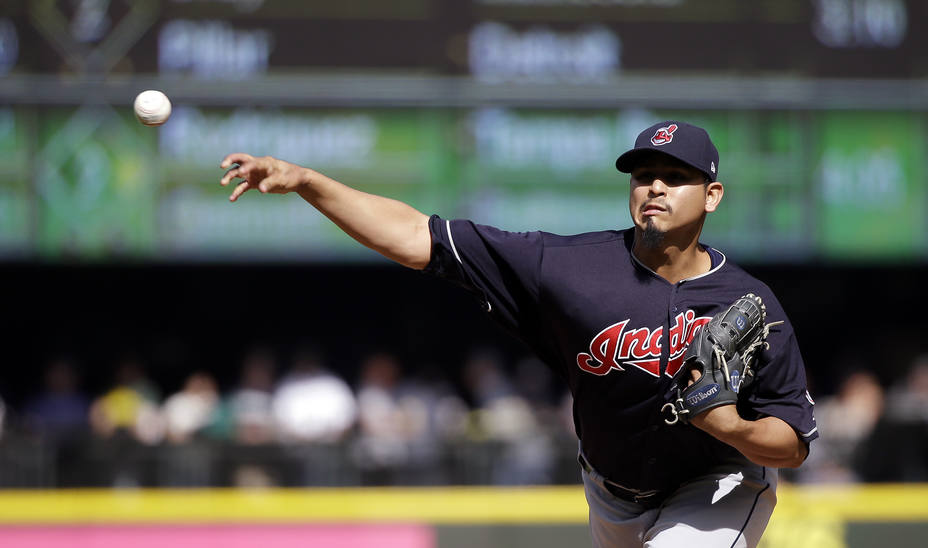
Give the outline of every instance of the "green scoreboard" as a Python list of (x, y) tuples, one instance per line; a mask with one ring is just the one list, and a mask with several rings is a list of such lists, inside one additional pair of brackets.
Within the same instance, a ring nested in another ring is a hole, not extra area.
[[(272, 155), (315, 168), (360, 189), (406, 201), (423, 212), (465, 218), (507, 229), (571, 233), (629, 226), (626, 177), (612, 163), (641, 129), (661, 119), (680, 118), (707, 127), (721, 152), (720, 178), (727, 186), (723, 205), (708, 221), (704, 239), (740, 261), (764, 263), (820, 261), (923, 261), (928, 259), (928, 133), (928, 3), (902, 0), (478, 0), (458, 1), (112, 0), (108, 1), (14, 0), (0, 6), (0, 242), (0, 261), (380, 261), (295, 196), (248, 196), (232, 205), (218, 184), (221, 157), (233, 151)], [(161, 128), (141, 127), (130, 112), (134, 94), (149, 88), (165, 90), (175, 104), (172, 118)]]

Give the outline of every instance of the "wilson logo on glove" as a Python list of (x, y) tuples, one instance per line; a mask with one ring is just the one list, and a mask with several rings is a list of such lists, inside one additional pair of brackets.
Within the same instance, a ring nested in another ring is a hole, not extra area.
[(719, 393), (720, 387), (718, 384), (711, 384), (703, 389), (687, 397), (687, 402), (692, 406), (698, 405), (704, 401), (715, 397)]

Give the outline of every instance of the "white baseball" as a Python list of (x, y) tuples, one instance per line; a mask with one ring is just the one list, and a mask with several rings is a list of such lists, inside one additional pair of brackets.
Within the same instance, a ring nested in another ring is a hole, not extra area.
[(166, 95), (160, 91), (154, 90), (147, 90), (138, 94), (134, 102), (134, 109), (136, 116), (141, 123), (148, 126), (158, 126), (167, 121), (171, 114), (172, 109), (170, 101)]

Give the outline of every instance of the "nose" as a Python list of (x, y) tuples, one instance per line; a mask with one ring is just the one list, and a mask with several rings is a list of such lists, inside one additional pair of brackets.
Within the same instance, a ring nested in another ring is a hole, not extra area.
[(653, 195), (662, 195), (666, 193), (667, 187), (664, 181), (659, 177), (653, 178), (649, 187), (649, 193)]

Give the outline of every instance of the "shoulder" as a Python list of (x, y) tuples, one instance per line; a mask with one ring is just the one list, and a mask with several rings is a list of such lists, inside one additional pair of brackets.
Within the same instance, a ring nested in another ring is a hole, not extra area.
[(705, 275), (693, 279), (689, 282), (696, 289), (712, 295), (721, 303), (729, 303), (746, 294), (751, 293), (760, 296), (768, 310), (777, 312), (777, 316), (782, 316), (782, 308), (772, 289), (765, 282), (746, 270), (721, 250), (703, 245), (714, 255), (721, 258), (718, 265)]
[(766, 283), (748, 272), (734, 260), (719, 249), (701, 244), (714, 255), (721, 258), (720, 264), (716, 266), (713, 273), (718, 283), (723, 283), (734, 290), (751, 289), (756, 289), (765, 293), (773, 294)]
[(726, 260), (719, 270), (719, 273), (724, 277), (728, 283), (741, 289), (750, 291), (765, 297), (775, 298), (772, 289), (762, 280), (747, 271), (737, 263), (726, 257)]
[(566, 247), (605, 244), (621, 241), (628, 242), (632, 230), (608, 230), (569, 235), (561, 235), (538, 230), (528, 231), (513, 231), (488, 225), (481, 224), (468, 219), (445, 219), (433, 214), (429, 223), (432, 234), (441, 234), (467, 231), (487, 237), (536, 241), (547, 247)]
[(546, 247), (571, 247), (606, 244), (613, 244), (616, 242), (627, 242), (630, 229), (624, 230), (609, 230), (599, 231), (570, 235), (560, 235), (543, 232), (540, 233), (544, 241)]
[(775, 294), (768, 284), (750, 273), (729, 258), (728, 257), (718, 271), (718, 281), (731, 293), (730, 297), (736, 298), (749, 292), (761, 297), (767, 312), (768, 321), (784, 321), (789, 328), (789, 322), (785, 311)]

